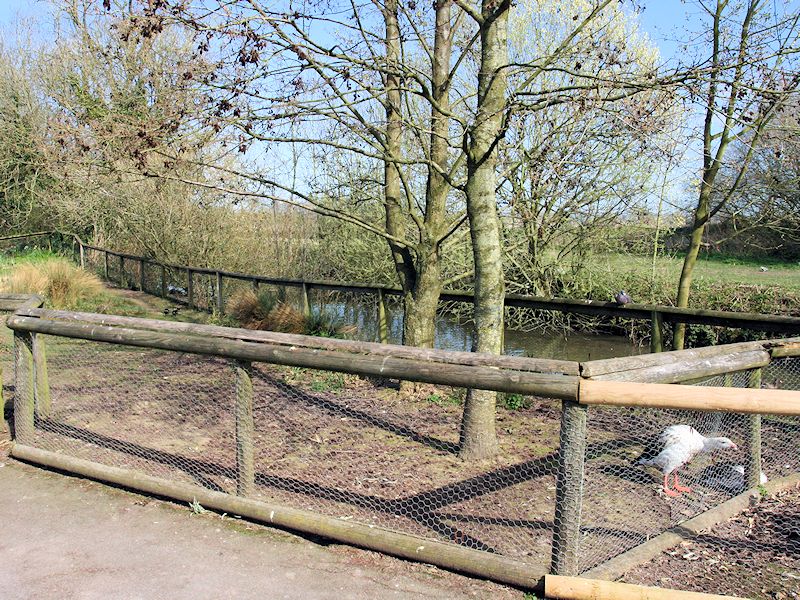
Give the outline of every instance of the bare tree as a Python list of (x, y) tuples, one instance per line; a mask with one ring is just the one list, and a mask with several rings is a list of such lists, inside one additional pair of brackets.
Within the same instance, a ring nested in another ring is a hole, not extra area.
[[(715, 0), (710, 2), (698, 2), (710, 21), (708, 32), (711, 44), (708, 76), (690, 87), (689, 91), (703, 97), (705, 102), (702, 138), (703, 150), (703, 163), (697, 203), (693, 212), (692, 234), (678, 285), (677, 307), (688, 306), (693, 273), (707, 224), (732, 198), (744, 180), (763, 135), (769, 124), (790, 96), (796, 92), (800, 79), (794, 54), (798, 51), (798, 22), (800, 15), (796, 10), (780, 14), (774, 12), (772, 3), (765, 0), (748, 0), (742, 3), (732, 3), (728, 0)], [(734, 175), (723, 182), (718, 176), (726, 162), (730, 145), (737, 140), (749, 147), (732, 167)], [(673, 348), (684, 348), (685, 324), (676, 324), (673, 336)]]

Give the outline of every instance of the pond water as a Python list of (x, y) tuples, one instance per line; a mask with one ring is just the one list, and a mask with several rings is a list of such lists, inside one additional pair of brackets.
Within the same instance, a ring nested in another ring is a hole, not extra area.
[[(594, 360), (639, 354), (650, 350), (633, 343), (626, 336), (612, 335), (597, 335), (585, 333), (549, 333), (527, 332), (505, 329), (505, 354), (519, 356), (577, 361)], [(326, 302), (315, 303), (315, 309), (323, 311), (346, 324), (355, 326), (356, 330), (352, 337), (364, 341), (378, 341), (377, 315), (374, 305), (355, 302)], [(441, 315), (436, 322), (435, 346), (440, 349), (459, 350), (471, 350), (473, 337), (472, 326)], [(402, 338), (402, 310), (397, 306), (389, 308), (388, 313), (390, 324), (389, 342), (399, 344)]]

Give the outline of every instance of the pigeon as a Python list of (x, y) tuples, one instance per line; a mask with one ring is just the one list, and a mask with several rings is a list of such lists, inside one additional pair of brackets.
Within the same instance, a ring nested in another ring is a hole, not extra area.
[(615, 294), (614, 298), (617, 304), (621, 305), (625, 305), (631, 303), (632, 301), (631, 297), (623, 289)]

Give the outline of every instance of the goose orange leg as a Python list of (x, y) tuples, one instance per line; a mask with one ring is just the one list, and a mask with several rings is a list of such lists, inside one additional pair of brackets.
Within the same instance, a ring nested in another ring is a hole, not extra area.
[(668, 484), (668, 479), (671, 474), (665, 474), (664, 477), (663, 487), (665, 494), (671, 497), (676, 497), (680, 495), (680, 493), (670, 488)]
[(675, 474), (675, 480), (674, 489), (679, 492), (692, 492), (692, 488), (690, 487), (684, 486), (679, 484), (678, 477), (678, 472), (676, 469)]

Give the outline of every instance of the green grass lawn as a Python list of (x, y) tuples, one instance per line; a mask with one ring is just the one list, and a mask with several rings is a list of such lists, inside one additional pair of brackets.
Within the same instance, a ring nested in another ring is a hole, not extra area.
[[(699, 283), (703, 282), (736, 285), (752, 285), (777, 287), (800, 292), (800, 263), (783, 263), (776, 261), (756, 261), (726, 257), (712, 259), (702, 258), (698, 260), (694, 274), (694, 282)], [(652, 258), (633, 255), (613, 254), (596, 257), (598, 267), (604, 268), (613, 273), (625, 274), (650, 279), (652, 275)], [(683, 257), (673, 257), (663, 256), (657, 258), (655, 268), (656, 278), (674, 282), (674, 294), (683, 264)], [(769, 269), (765, 272), (760, 270), (761, 265)]]

